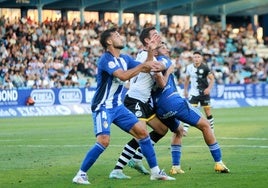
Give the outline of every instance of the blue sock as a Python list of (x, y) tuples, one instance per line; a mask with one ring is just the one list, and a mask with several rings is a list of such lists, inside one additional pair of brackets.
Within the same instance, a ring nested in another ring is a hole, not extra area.
[(155, 152), (152, 144), (151, 141), (150, 137), (149, 136), (140, 140), (139, 141), (140, 148), (147, 161), (150, 168), (152, 168), (158, 166), (157, 163)]
[(95, 144), (91, 149), (90, 149), (85, 157), (80, 169), (85, 172), (87, 172), (91, 166), (92, 166), (97, 159), (106, 148), (101, 145), (102, 144), (96, 143)]
[(181, 151), (181, 145), (171, 145), (171, 149), (172, 161), (172, 165), (175, 166), (180, 165)]
[(215, 162), (217, 162), (221, 161), (222, 157), (221, 153), (221, 149), (218, 143), (217, 142), (211, 145), (208, 145), (209, 148), (212, 156)]

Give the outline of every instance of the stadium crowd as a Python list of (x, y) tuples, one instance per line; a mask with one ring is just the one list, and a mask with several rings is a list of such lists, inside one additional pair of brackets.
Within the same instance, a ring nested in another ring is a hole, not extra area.
[[(12, 24), (7, 17), (1, 16), (0, 21), (0, 89), (25, 88), (49, 88), (72, 87), (89, 87), (94, 85), (98, 58), (102, 54), (103, 50), (99, 42), (99, 37), (101, 32), (110, 27), (117, 25), (111, 21), (91, 21), (81, 24), (74, 18), (70, 24), (65, 18), (58, 20), (51, 20), (47, 19), (40, 25), (35, 22), (29, 17), (17, 18)], [(204, 59), (215, 75), (216, 83), (221, 84), (231, 84), (268, 82), (267, 74), (268, 72), (268, 59), (260, 57), (255, 49), (261, 41), (257, 36), (257, 30), (250, 24), (246, 27), (241, 27), (235, 32), (231, 24), (227, 25), (226, 30), (222, 31), (219, 24), (211, 22), (206, 16), (203, 19), (199, 19), (196, 25), (192, 28), (184, 28), (177, 24), (172, 23), (169, 25), (161, 24), (160, 31), (163, 39), (171, 50), (171, 54), (172, 60), (176, 66), (175, 74), (177, 78), (178, 84), (183, 84), (185, 75), (185, 68), (187, 64), (191, 63), (192, 52), (198, 50), (203, 52)], [(138, 38), (141, 29), (148, 26), (152, 26), (152, 23), (146, 23), (140, 27), (133, 22), (125, 22), (118, 28), (121, 35), (125, 37), (126, 46), (123, 51), (135, 57), (142, 46)]]

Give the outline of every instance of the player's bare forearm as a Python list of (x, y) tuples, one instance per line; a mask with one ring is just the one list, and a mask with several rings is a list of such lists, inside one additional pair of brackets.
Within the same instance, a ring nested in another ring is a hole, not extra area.
[(151, 67), (149, 63), (147, 64), (141, 64), (139, 65), (134, 68), (130, 69), (126, 71), (122, 70), (123, 69), (116, 70), (113, 74), (114, 76), (118, 78), (122, 81), (126, 81), (130, 79), (135, 76), (141, 72), (149, 72), (151, 69)]
[(157, 72), (159, 73), (154, 74), (154, 78), (158, 87), (163, 88), (165, 87), (167, 82), (165, 78), (161, 72)]

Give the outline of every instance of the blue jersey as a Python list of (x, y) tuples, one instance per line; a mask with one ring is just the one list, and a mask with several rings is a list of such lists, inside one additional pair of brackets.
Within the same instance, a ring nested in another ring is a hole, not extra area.
[(131, 57), (130, 56), (121, 54), (118, 58), (114, 57), (110, 52), (105, 52), (100, 58), (98, 62), (97, 85), (96, 91), (94, 96), (92, 100), (92, 112), (97, 111), (102, 107), (109, 109), (114, 108), (122, 104), (122, 93), (124, 86), (124, 82), (117, 78), (113, 76), (113, 74), (116, 70), (120, 69), (127, 70), (135, 67), (141, 63), (137, 61), (136, 61)]
[[(168, 80), (166, 86), (164, 88), (160, 88), (156, 86), (154, 88), (152, 94), (154, 101), (157, 105), (157, 103), (161, 103), (161, 100), (166, 100), (167, 97), (175, 92), (178, 92), (176, 84), (174, 80), (174, 75), (172, 74), (170, 74), (168, 78)], [(172, 64), (171, 60), (168, 57), (164, 56), (158, 56), (156, 60), (164, 62), (167, 68), (169, 68)], [(165, 72), (164, 70), (163, 75)]]

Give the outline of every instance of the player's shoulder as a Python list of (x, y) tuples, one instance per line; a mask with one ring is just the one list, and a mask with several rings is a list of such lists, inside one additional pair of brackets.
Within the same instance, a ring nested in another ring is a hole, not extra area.
[(167, 56), (161, 55), (159, 56), (157, 56), (156, 59), (158, 60), (169, 61), (170, 60)]
[(205, 70), (210, 71), (210, 70), (207, 64), (205, 63), (201, 63), (200, 68)]
[(126, 54), (120, 54), (120, 57), (124, 59), (133, 59), (130, 55)]
[(187, 70), (192, 69), (194, 68), (194, 64), (193, 63), (189, 63), (191, 64), (186, 65), (186, 69), (189, 69)]
[(120, 53), (121, 54), (118, 56), (123, 57), (134, 58), (132, 56), (127, 53)]
[(99, 59), (99, 62), (105, 61), (109, 60), (113, 58), (113, 55), (111, 53), (107, 52), (106, 52), (102, 54)]
[(207, 64), (203, 62), (202, 64), (201, 62), (201, 67), (209, 68), (208, 67), (208, 65)]
[(148, 52), (145, 50), (140, 50), (137, 54), (137, 58), (146, 57), (148, 56)]

